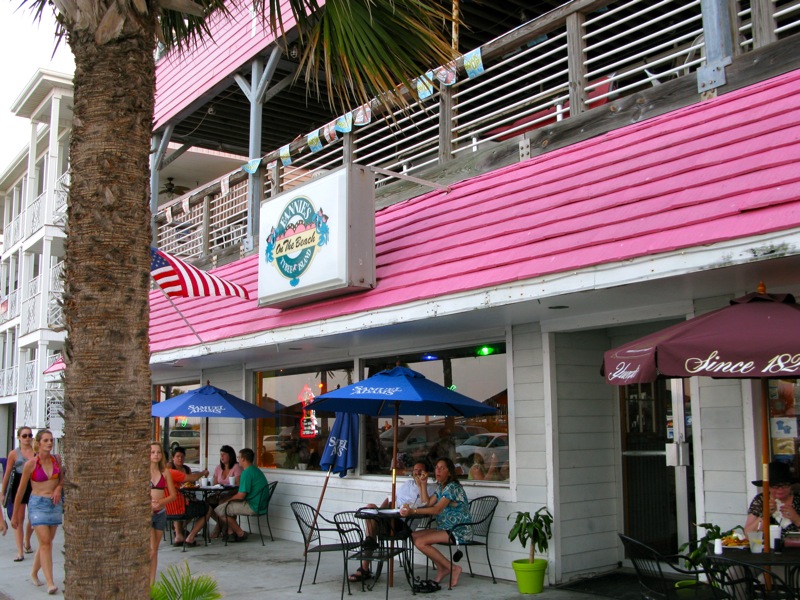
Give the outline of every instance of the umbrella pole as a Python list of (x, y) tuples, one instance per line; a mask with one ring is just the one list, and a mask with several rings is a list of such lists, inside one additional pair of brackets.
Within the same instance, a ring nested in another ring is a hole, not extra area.
[[(328, 483), (333, 467), (334, 466), (330, 466), (328, 470), (320, 496), (317, 507), (311, 527), (312, 531), (315, 529), (319, 512), (321, 507)], [(304, 555), (306, 554), (310, 542), (310, 538), (305, 541)]]
[(770, 451), (769, 446), (769, 395), (768, 380), (761, 378), (761, 385), (762, 409), (763, 410), (762, 423), (762, 469), (763, 491), (763, 504), (762, 515), (763, 523), (762, 527), (764, 552), (769, 554), (771, 545), (770, 532), (770, 515), (769, 511), (770, 505), (769, 474)]
[[(399, 411), (399, 402), (395, 402), (395, 411), (393, 417), (393, 447), (392, 470), (391, 503), (391, 508), (396, 508), (396, 477), (397, 457), (398, 435)], [(394, 561), (390, 561), (388, 576), (389, 578), (388, 583), (390, 587), (393, 587), (393, 571)], [(392, 541), (392, 548), (394, 545), (394, 541)]]
[(205, 465), (201, 468), (205, 469), (209, 468), (208, 467), (208, 457), (209, 451), (208, 453), (209, 439), (209, 419), (210, 418), (206, 417), (205, 430)]

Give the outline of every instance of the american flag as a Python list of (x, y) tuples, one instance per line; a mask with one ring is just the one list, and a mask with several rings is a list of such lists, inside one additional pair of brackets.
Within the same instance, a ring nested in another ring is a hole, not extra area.
[(151, 247), (151, 274), (155, 281), (167, 296), (174, 297), (234, 296), (238, 296), (249, 300), (249, 294), (245, 288), (221, 278), (203, 271), (167, 253)]

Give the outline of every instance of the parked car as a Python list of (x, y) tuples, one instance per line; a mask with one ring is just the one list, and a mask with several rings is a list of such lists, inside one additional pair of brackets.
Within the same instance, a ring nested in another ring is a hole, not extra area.
[(200, 431), (192, 429), (174, 429), (169, 431), (169, 446), (170, 454), (176, 447), (181, 446), (186, 450), (186, 461), (195, 461), (199, 459), (200, 449)]
[(504, 433), (488, 433), (488, 432), (471, 436), (456, 447), (457, 455), (467, 464), (471, 465), (474, 461), (474, 454), (480, 454), (484, 460), (484, 464), (488, 464), (492, 454), (496, 455), (498, 466), (508, 459), (508, 435)]
[[(406, 425), (398, 427), (398, 445), (397, 449), (398, 457), (407, 466), (412, 466), (414, 461), (426, 458), (431, 447), (439, 441), (439, 431), (445, 427), (442, 423), (433, 425)], [(454, 426), (451, 436), (455, 446), (464, 443), (471, 435), (465, 426)], [(389, 455), (391, 456), (394, 432), (391, 428), (380, 434), (380, 443)]]

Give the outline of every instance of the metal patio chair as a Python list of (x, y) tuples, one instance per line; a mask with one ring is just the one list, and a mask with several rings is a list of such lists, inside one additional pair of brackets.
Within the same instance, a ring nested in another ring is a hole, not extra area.
[[(718, 598), (713, 587), (699, 580), (702, 570), (696, 569), (684, 569), (678, 566), (679, 561), (688, 561), (688, 557), (681, 555), (663, 555), (656, 550), (640, 542), (622, 534), (618, 534), (635, 569), (641, 590), (642, 598), (649, 600), (710, 600)], [(675, 577), (676, 573), (685, 581), (694, 581), (691, 585), (676, 586), (679, 580)]]
[(304, 563), (298, 591), (300, 594), (307, 566), (308, 557), (309, 553), (316, 553), (318, 557), (317, 563), (312, 584), (315, 584), (322, 553), (329, 552), (342, 552), (346, 550), (346, 546), (340, 541), (336, 543), (323, 543), (321, 534), (328, 533), (339, 536), (339, 532), (335, 522), (322, 516), (313, 506), (300, 502), (292, 502), (291, 507), (300, 529), (305, 548), (304, 553)]
[(703, 566), (717, 594), (715, 597), (724, 600), (747, 600), (754, 599), (777, 600), (793, 600), (798, 598), (798, 589), (786, 582), (783, 577), (776, 573), (779, 567), (764, 567), (743, 562), (717, 555), (708, 555), (702, 559)]

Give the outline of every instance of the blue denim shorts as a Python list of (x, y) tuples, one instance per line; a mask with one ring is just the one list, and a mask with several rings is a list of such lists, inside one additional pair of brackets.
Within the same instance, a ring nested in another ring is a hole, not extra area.
[(166, 527), (167, 521), (167, 516), (166, 509), (163, 509), (158, 512), (153, 512), (152, 514), (151, 527), (159, 531), (164, 531)]
[(63, 503), (54, 504), (50, 496), (43, 496), (31, 495), (28, 504), (28, 517), (31, 525), (35, 527), (40, 525), (51, 526), (61, 525), (63, 520)]

